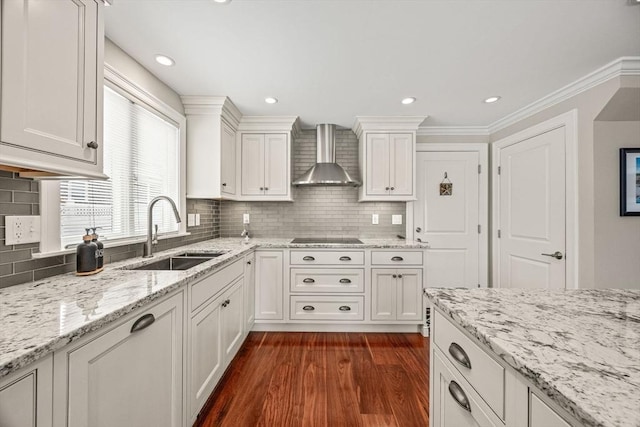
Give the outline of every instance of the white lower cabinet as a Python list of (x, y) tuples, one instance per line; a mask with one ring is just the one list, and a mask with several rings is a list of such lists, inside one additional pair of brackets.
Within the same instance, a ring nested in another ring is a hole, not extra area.
[(283, 303), (284, 280), (283, 269), (283, 251), (257, 251), (255, 262), (255, 320), (284, 320)]
[(132, 316), (96, 336), (89, 336), (55, 354), (54, 422), (56, 427), (117, 426), (143, 427), (148, 426), (177, 427), (183, 425), (183, 322), (184, 292), (180, 292)]
[(50, 427), (52, 423), (52, 415), (53, 357), (50, 355), (23, 369), (4, 378), (0, 382), (0, 427)]
[(371, 316), (372, 320), (401, 320), (418, 321), (422, 319), (422, 269), (402, 269), (372, 269), (371, 278), (371, 296), (372, 311)]
[(244, 336), (244, 278), (239, 278), (230, 287), (220, 294), (211, 298), (199, 311), (192, 315), (190, 322), (189, 363), (189, 424), (192, 424), (229, 364), (242, 344)]
[(529, 427), (569, 427), (571, 426), (552, 409), (548, 406), (534, 393), (530, 391), (530, 420)]
[(256, 263), (255, 251), (244, 257), (245, 264), (244, 265), (244, 289), (245, 293), (244, 297), (245, 307), (244, 313), (245, 325), (245, 334), (248, 334), (252, 329), (255, 322), (255, 261)]

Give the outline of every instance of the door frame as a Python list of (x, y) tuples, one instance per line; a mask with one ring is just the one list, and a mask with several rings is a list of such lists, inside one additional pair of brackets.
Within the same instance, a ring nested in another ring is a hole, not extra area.
[(499, 277), (500, 267), (500, 240), (497, 232), (500, 228), (500, 178), (498, 172), (500, 161), (501, 150), (507, 147), (550, 131), (564, 127), (565, 131), (565, 235), (566, 239), (565, 256), (566, 263), (565, 274), (565, 289), (578, 289), (579, 236), (578, 231), (578, 189), (577, 166), (577, 146), (578, 142), (577, 127), (578, 114), (576, 108), (567, 112), (532, 126), (507, 137), (491, 143), (491, 158), (492, 164), (491, 181), (491, 205), (492, 210), (491, 225), (492, 234), (491, 241), (492, 268), (491, 273), (491, 287), (494, 287), (494, 278)]
[[(481, 230), (479, 237), (479, 283), (482, 288), (488, 287), (489, 283), (488, 277), (489, 265), (489, 221), (488, 217), (489, 193), (489, 143), (430, 143), (418, 142), (416, 145), (416, 153), (414, 174), (417, 176), (417, 154), (420, 152), (475, 152), (479, 153), (479, 163), (481, 170), (479, 174), (479, 215), (478, 220)], [(406, 229), (405, 231), (407, 240), (413, 240), (414, 220), (414, 202), (407, 202), (406, 211)], [(415, 190), (417, 191), (417, 181)]]

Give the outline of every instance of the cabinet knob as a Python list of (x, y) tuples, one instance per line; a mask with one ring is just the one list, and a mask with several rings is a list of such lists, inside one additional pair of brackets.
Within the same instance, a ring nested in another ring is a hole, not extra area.
[(311, 278), (305, 278), (303, 281), (303, 283), (315, 283), (315, 280)]
[(394, 274), (393, 273), (392, 278), (397, 278), (397, 276), (398, 275)]
[(399, 273), (398, 278), (402, 278), (403, 277), (401, 273), (400, 275)]
[(352, 309), (348, 306), (341, 306), (340, 305), (339, 310), (344, 312), (345, 311), (349, 311)]
[(149, 313), (142, 316), (135, 321), (131, 328), (130, 333), (133, 333), (144, 329), (148, 327), (155, 322), (155, 318), (153, 314)]
[(251, 261), (247, 261), (247, 264), (250, 265), (253, 263)]
[(227, 307), (230, 303), (230, 299), (225, 300), (222, 304), (221, 303), (222, 307)]
[(390, 187), (391, 192), (392, 191), (396, 189), (394, 187)]
[(259, 187), (260, 191), (264, 191), (264, 187), (260, 187), (260, 189)]
[(222, 183), (222, 186), (225, 187), (227, 186), (227, 183)]
[(385, 190), (388, 190), (386, 191), (390, 190), (390, 187), (385, 187)]
[(92, 141), (87, 143), (87, 147), (93, 149), (97, 149), (99, 145), (94, 141)]
[(265, 187), (264, 190), (267, 191), (270, 189), (267, 187)]
[(302, 308), (305, 311), (312, 311), (316, 309), (314, 307), (310, 305), (307, 305)]

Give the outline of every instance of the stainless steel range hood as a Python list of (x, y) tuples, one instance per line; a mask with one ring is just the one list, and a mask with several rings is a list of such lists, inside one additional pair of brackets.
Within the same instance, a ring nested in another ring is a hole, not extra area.
[(335, 131), (336, 125), (332, 124), (321, 124), (317, 126), (317, 155), (316, 164), (296, 180), (292, 184), (296, 186), (306, 185), (325, 186), (351, 186), (358, 187), (361, 183), (350, 176), (340, 165), (336, 163), (335, 142)]

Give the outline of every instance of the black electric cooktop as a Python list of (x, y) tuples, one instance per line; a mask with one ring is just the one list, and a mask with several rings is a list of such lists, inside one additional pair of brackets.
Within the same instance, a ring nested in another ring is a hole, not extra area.
[(343, 238), (330, 237), (326, 238), (295, 238), (290, 242), (296, 244), (363, 244), (363, 242), (358, 239), (354, 238)]

